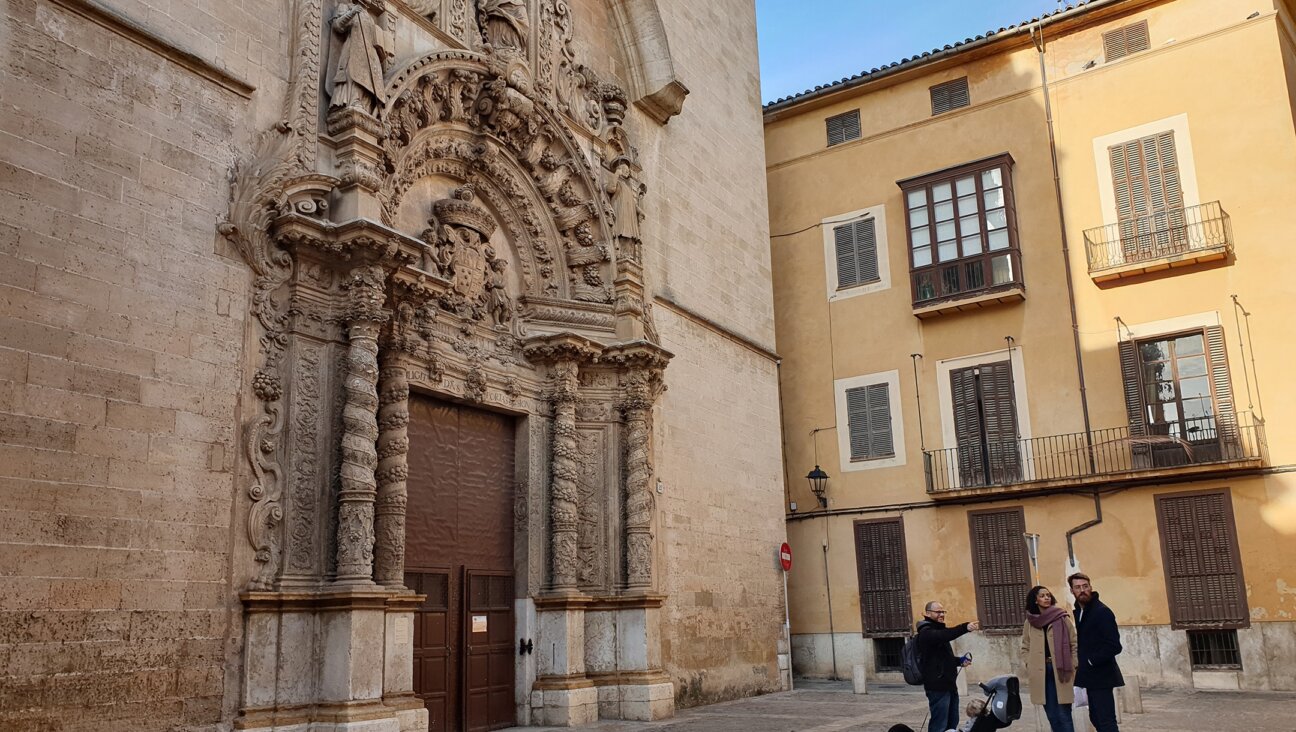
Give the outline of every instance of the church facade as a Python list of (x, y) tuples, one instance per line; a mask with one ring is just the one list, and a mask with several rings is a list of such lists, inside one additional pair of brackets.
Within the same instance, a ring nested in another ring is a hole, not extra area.
[(637, 0), (294, 0), (259, 5), (21, 0), (7, 4), (4, 145), (5, 330), (2, 334), (5, 562), (0, 627), (0, 725), (17, 729), (477, 730), (669, 717), (677, 707), (784, 688), (788, 672), (781, 580), (773, 552), (783, 538), (779, 421), (752, 10)]

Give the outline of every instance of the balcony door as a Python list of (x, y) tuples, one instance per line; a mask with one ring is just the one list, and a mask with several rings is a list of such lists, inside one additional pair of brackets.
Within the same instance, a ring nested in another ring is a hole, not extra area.
[(1011, 364), (1008, 360), (954, 370), (950, 372), (954, 420), (961, 486), (1003, 485), (1019, 481), (1022, 476), (1018, 431)]
[(1112, 146), (1109, 150), (1116, 206), (1119, 222), (1121, 246), (1126, 262), (1142, 261), (1171, 255), (1186, 248), (1186, 225), (1183, 197), (1173, 131), (1168, 131)]

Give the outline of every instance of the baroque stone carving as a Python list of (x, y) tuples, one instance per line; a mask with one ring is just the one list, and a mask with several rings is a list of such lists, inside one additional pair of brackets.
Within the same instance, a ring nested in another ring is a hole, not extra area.
[(597, 587), (603, 583), (603, 539), (604, 451), (604, 432), (600, 430), (580, 430), (577, 449), (579, 455), (578, 502), (579, 525), (578, 530), (578, 581), (581, 587)]
[(336, 118), (336, 111), (350, 109), (378, 118), (386, 101), (384, 75), (393, 57), (394, 43), (379, 17), (386, 14), (382, 0), (358, 0), (339, 4), (331, 22), (331, 29), (343, 40), (332, 75), (329, 107), (331, 120)]
[(570, 272), (570, 290), (573, 299), (588, 302), (607, 302), (611, 300), (611, 291), (603, 279), (602, 265), (610, 259), (607, 247), (594, 241), (589, 225), (583, 222), (574, 229), (572, 237), (565, 242), (567, 253), (566, 261)]
[(618, 256), (642, 262), (640, 223), (644, 217), (641, 206), (641, 201), (646, 192), (646, 186), (638, 180), (630, 158), (623, 156), (617, 156), (607, 166), (612, 174), (605, 180), (605, 190), (611, 201), (613, 212), (613, 228)]
[(322, 391), (320, 381), (321, 348), (305, 347), (300, 350), (294, 372), (294, 388), (293, 409), (294, 435), (292, 460), (293, 474), (291, 527), (289, 531), (289, 565), (293, 571), (308, 573), (316, 568), (316, 540), (317, 530), (315, 509), (319, 501), (319, 435)]
[(407, 499), (406, 480), (408, 476), (407, 456), (409, 448), (407, 429), (409, 418), (409, 386), (406, 369), (400, 366), (392, 365), (382, 370), (378, 412), (377, 473), (377, 490), (375, 512), (375, 554), (374, 581), (386, 586), (401, 587), (404, 579), (405, 523)]
[(550, 398), (554, 414), (552, 444), (551, 517), (552, 567), (552, 588), (558, 591), (574, 590), (577, 586), (578, 526), (578, 503), (579, 453), (577, 447), (575, 404), (577, 397), (578, 365), (572, 361), (561, 361), (553, 365)]
[(655, 501), (650, 485), (652, 477), (652, 466), (650, 462), (652, 407), (662, 387), (660, 370), (652, 369), (638, 369), (630, 372), (625, 379), (623, 400), (621, 406), (624, 416), (625, 495), (626, 585), (629, 589), (647, 590), (653, 586), (653, 572), (652, 530)]
[(455, 190), (451, 198), (438, 200), (432, 205), (432, 215), (421, 237), (427, 246), (424, 252), (422, 268), (438, 274), (451, 282), (451, 288), (441, 296), (441, 303), (444, 308), (464, 318), (481, 321), (489, 318), (497, 328), (507, 329), (514, 319), (514, 303), (507, 291), (505, 273), (507, 262), (497, 256), (489, 241), (497, 226), (488, 212), (473, 203), (474, 193), (469, 185)]
[(528, 10), (524, 0), (477, 0), (477, 14), (483, 40), (488, 51), (510, 54), (525, 57), (527, 52), (527, 39), (530, 33), (527, 17)]
[(384, 272), (378, 265), (364, 265), (353, 270), (347, 286), (349, 301), (349, 340), (344, 388), (346, 397), (343, 412), (341, 487), (338, 499), (337, 556), (337, 580), (342, 583), (368, 583), (372, 578), (374, 541), (374, 503), (377, 489), (375, 474), (377, 459), (375, 441), (378, 436), (377, 411), (378, 352), (377, 339), (380, 327), (388, 315), (382, 308), (385, 299)]

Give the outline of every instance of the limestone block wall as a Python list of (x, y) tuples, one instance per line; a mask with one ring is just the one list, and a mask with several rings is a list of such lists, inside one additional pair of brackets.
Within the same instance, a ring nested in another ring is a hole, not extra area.
[(272, 3), (102, 2), (11, 0), (0, 5), (0, 341), (0, 729), (202, 729), (221, 721), (226, 656), (239, 612), (230, 586), (231, 516), (247, 299), (247, 268), (234, 256), (224, 256), (213, 224), (227, 206), (226, 170), (250, 128), (248, 85), (272, 90), (283, 83), (259, 67), (282, 60), (278, 6)]
[(770, 351), (774, 342), (762, 123), (760, 118), (754, 4), (663, 0), (659, 3), (678, 79), (691, 90), (681, 113), (660, 127), (640, 112), (645, 176), (651, 187), (645, 202), (644, 236), (649, 288), (658, 296), (654, 310), (664, 346), (676, 355), (666, 372), (667, 391), (661, 399), (656, 425), (657, 475), (662, 481), (658, 539), (662, 560), (661, 589), (669, 595), (663, 614), (663, 656), (681, 707), (781, 689), (776, 653), (783, 620), (782, 583), (773, 555), (784, 536), (781, 457), (776, 364), (772, 357), (723, 333), (734, 333)]

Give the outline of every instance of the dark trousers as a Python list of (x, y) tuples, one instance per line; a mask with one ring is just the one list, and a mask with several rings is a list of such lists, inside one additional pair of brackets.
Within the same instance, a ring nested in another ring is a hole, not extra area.
[(1074, 732), (1073, 720), (1071, 714), (1072, 708), (1071, 704), (1060, 704), (1058, 700), (1056, 683), (1052, 664), (1047, 664), (1045, 668), (1045, 700), (1044, 709), (1052, 732)]
[(1110, 688), (1104, 689), (1097, 689), (1091, 688), (1087, 690), (1089, 699), (1089, 714), (1090, 720), (1097, 732), (1119, 732), (1115, 702), (1114, 690)]
[(927, 690), (926, 695), (929, 703), (930, 719), (928, 726), (928, 732), (944, 732), (958, 727), (960, 710), (959, 705), (959, 696), (957, 690), (945, 691), (937, 691)]

